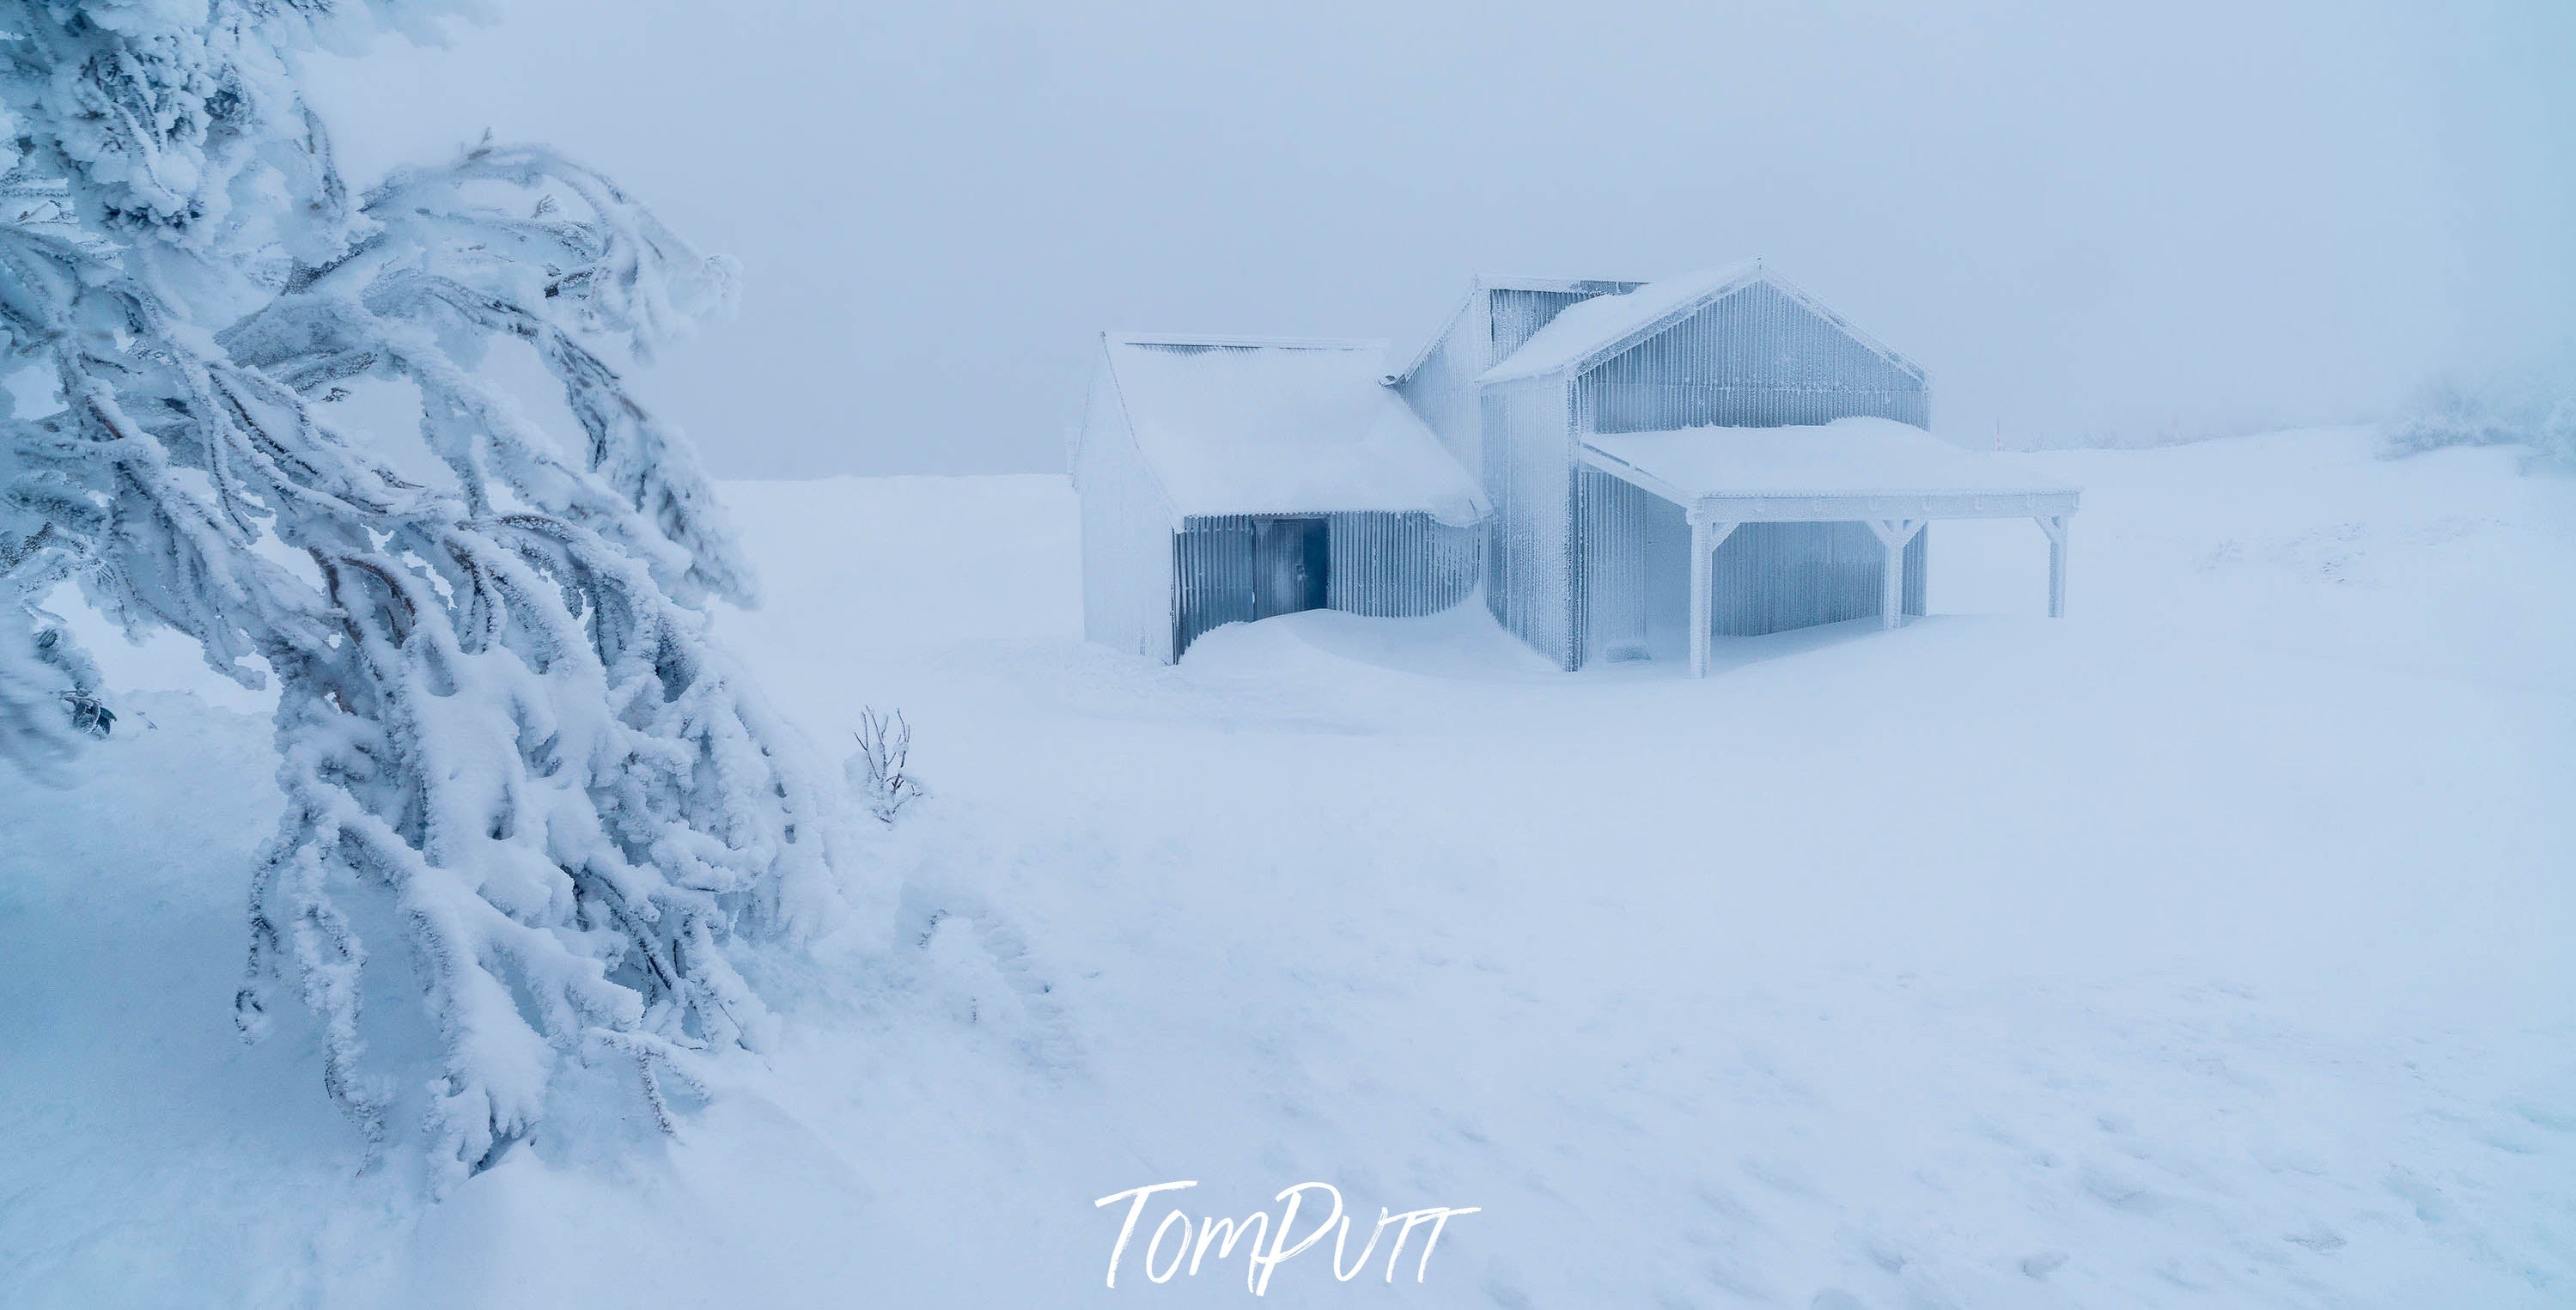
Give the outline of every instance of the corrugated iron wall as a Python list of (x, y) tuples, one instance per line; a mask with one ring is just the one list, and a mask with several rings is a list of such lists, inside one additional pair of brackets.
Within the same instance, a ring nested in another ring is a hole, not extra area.
[(1580, 665), (1580, 630), (1577, 613), (1576, 504), (1569, 391), (1562, 377), (1545, 377), (1498, 382), (1481, 389), (1484, 437), (1483, 481), (1495, 514), (1485, 556), (1486, 603), (1498, 622), (1534, 649), (1569, 670)]
[[(1583, 662), (1641, 658), (1674, 659), (1686, 657), (1690, 534), (1681, 508), (1597, 469), (1582, 472), (1581, 544), (1586, 583), (1582, 593)], [(1715, 553), (1712, 635), (1749, 636), (1878, 615), (1884, 551), (1875, 534), (1863, 523), (1752, 523), (1739, 525)], [(1917, 535), (1903, 556), (1905, 612), (1923, 614), (1928, 549), (1924, 535)]]
[(1166, 618), (1172, 632), (1172, 659), (1177, 659), (1200, 634), (1226, 623), (1251, 621), (1255, 616), (1254, 519), (1244, 516), (1192, 517), (1185, 520), (1184, 529), (1173, 536), (1174, 607)]
[(1428, 615), (1462, 602), (1477, 587), (1483, 525), (1443, 525), (1427, 513), (1351, 512), (1328, 517), (1330, 568), (1327, 584), (1328, 606), (1355, 614), (1392, 617)]
[(1080, 506), (1084, 627), (1088, 640), (1167, 662), (1174, 659), (1171, 549), (1173, 509), (1136, 449), (1105, 367), (1096, 374), (1071, 470)]
[[(1427, 513), (1347, 512), (1325, 515), (1329, 560), (1325, 606), (1362, 615), (1386, 617), (1428, 615), (1458, 604), (1476, 589), (1484, 525), (1444, 525)], [(1228, 622), (1249, 622), (1256, 617), (1255, 526), (1262, 516), (1191, 516), (1173, 540), (1171, 570), (1175, 603), (1168, 621), (1174, 659), (1203, 633)]]
[[(1591, 369), (1575, 381), (1569, 408), (1577, 432), (1654, 431), (1703, 426), (1774, 426), (1824, 423), (1843, 417), (1878, 416), (1921, 425), (1928, 422), (1928, 386), (1921, 372), (1888, 360), (1837, 323), (1775, 288), (1757, 282)], [(1687, 638), (1688, 534), (1680, 509), (1613, 477), (1586, 469), (1569, 516), (1575, 526), (1572, 638), (1533, 623), (1543, 640), (1506, 620), (1506, 625), (1568, 667), (1646, 649), (1668, 659)], [(1865, 524), (1744, 524), (1717, 551), (1713, 631), (1718, 635), (1752, 635), (1877, 614), (1884, 551)], [(1907, 611), (1922, 613), (1927, 546), (1919, 536), (1905, 553)], [(1544, 444), (1526, 437), (1511, 445), (1539, 457)], [(1511, 598), (1496, 615), (1517, 603), (1545, 618), (1545, 606)], [(1502, 480), (1536, 487), (1539, 479), (1525, 475)]]
[(1531, 290), (1479, 287), (1443, 331), (1442, 338), (1397, 390), (1471, 475), (1480, 475), (1484, 447), (1476, 377), (1511, 353), (1565, 308), (1580, 301), (1633, 288), (1637, 284), (1611, 281), (1573, 282), (1569, 290)]
[[(1496, 512), (1481, 536), (1415, 515), (1331, 515), (1329, 604), (1361, 614), (1426, 614), (1458, 602), (1481, 579), (1490, 611), (1505, 628), (1563, 667), (1665, 647), (1686, 638), (1687, 537), (1679, 509), (1608, 476), (1575, 471), (1575, 433), (1820, 423), (1860, 414), (1927, 424), (1929, 392), (1921, 372), (1886, 359), (1833, 320), (1771, 286), (1754, 284), (1574, 379), (1521, 379), (1480, 388), (1473, 379), (1571, 305), (1621, 285), (1603, 282), (1598, 291), (1491, 290), (1453, 323), (1449, 335), (1400, 390), (1410, 405), (1482, 482)], [(1875, 614), (1883, 554), (1865, 525), (1746, 525), (1719, 551), (1718, 633), (1746, 634)], [(1207, 629), (1254, 616), (1251, 518), (1193, 518), (1169, 543), (1161, 619), (1170, 660)], [(1919, 537), (1905, 554), (1907, 612), (1921, 613), (1926, 545)], [(1094, 506), (1085, 492), (1086, 574), (1092, 570)]]
[[(1717, 636), (1754, 636), (1806, 626), (1877, 616), (1880, 608), (1884, 548), (1864, 522), (1832, 523), (1750, 523), (1739, 526), (1717, 550), (1714, 562), (1712, 631)], [(1904, 607), (1908, 613), (1922, 613), (1927, 545), (1919, 533), (1904, 553)]]
[(1491, 364), (1502, 361), (1561, 312), (1572, 305), (1621, 288), (1624, 284), (1603, 282), (1584, 289), (1561, 291), (1496, 288), (1489, 291), (1490, 352), (1486, 357)]
[(1488, 329), (1485, 314), (1485, 295), (1473, 295), (1447, 327), (1441, 340), (1396, 390), (1471, 477), (1478, 474), (1482, 454), (1481, 426), (1474, 379), (1487, 367), (1484, 347)]
[(1656, 541), (1652, 522), (1660, 505), (1679, 519), (1680, 508), (1598, 469), (1584, 468), (1580, 473), (1578, 533), (1584, 558), (1582, 608), (1583, 653), (1585, 661), (1648, 658), (1654, 654), (1650, 634), (1650, 575)]
[(1890, 361), (1848, 334), (1841, 326), (1772, 286), (1754, 283), (1588, 371), (1578, 382), (1577, 411), (1584, 431), (1605, 433), (1655, 431), (1701, 426), (1774, 426), (1823, 423), (1844, 417), (1875, 416), (1928, 426), (1928, 387), (1921, 373)]

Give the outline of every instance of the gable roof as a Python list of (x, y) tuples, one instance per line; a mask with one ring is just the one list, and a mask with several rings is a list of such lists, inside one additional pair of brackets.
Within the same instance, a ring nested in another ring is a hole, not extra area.
[(1482, 374), (1479, 382), (1493, 382), (1581, 370), (1623, 350), (1733, 292), (1758, 283), (1770, 285), (1822, 317), (1869, 350), (1921, 378), (1923, 370), (1872, 339), (1799, 288), (1768, 272), (1760, 259), (1721, 265), (1642, 286), (1626, 293), (1596, 297), (1567, 308), (1509, 356)]
[(1182, 516), (1297, 514), (1361, 511), (1427, 512), (1447, 523), (1474, 523), (1488, 507), (1475, 483), (1399, 396), (1381, 383), (1385, 342), (1125, 333), (1103, 336), (1106, 363), (1138, 451)]

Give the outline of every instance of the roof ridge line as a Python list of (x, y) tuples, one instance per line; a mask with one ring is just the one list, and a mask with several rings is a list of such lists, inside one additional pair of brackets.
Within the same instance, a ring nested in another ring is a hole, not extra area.
[(1344, 338), (1195, 333), (1151, 332), (1109, 330), (1102, 333), (1103, 340), (1109, 344), (1142, 345), (1266, 347), (1288, 349), (1347, 350), (1385, 350), (1391, 342), (1384, 338)]

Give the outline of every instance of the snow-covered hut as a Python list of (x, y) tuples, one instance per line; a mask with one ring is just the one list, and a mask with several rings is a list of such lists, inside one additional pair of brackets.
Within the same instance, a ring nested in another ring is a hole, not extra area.
[(1213, 625), (1324, 605), (1366, 614), (1425, 614), (1456, 603), (1481, 583), (1487, 606), (1506, 629), (1567, 670), (1601, 660), (1685, 657), (1704, 674), (1712, 640), (1878, 615), (1888, 627), (1923, 610), (1929, 566), (1923, 528), (1931, 519), (2031, 517), (2050, 542), (2050, 614), (2064, 612), (2066, 526), (2078, 492), (1997, 456), (1962, 450), (1929, 435), (1926, 373), (1755, 261), (1662, 281), (1479, 279), (1436, 336), (1400, 373), (1377, 375), (1378, 343), (1106, 334), (1073, 464), (1082, 503), (1086, 629), (1094, 639), (1170, 661)]
[(1704, 674), (1713, 635), (1750, 635), (1877, 614), (1890, 626), (1922, 610), (1928, 565), (1922, 527), (1935, 518), (2032, 517), (2050, 541), (2050, 613), (2063, 613), (2066, 523), (2078, 493), (1999, 457), (1963, 450), (1929, 435), (1926, 373), (1755, 261), (1653, 283), (1480, 280), (1437, 338), (1391, 384), (1475, 468), (1494, 509), (1482, 570), (1487, 605), (1505, 627), (1568, 670), (1596, 660), (1686, 656)]
[(1368, 615), (1421, 615), (1448, 608), (1474, 592), (1487, 502), (1470, 477), (1397, 393), (1383, 384), (1385, 342), (1104, 333), (1083, 424), (1076, 434), (1071, 471), (1080, 497), (1085, 630), (1090, 639), (1171, 662), (1210, 627), (1301, 610), (1327, 607)]

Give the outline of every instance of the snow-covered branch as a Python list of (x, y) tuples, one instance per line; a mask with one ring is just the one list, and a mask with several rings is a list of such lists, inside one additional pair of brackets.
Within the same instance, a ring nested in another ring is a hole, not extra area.
[[(642, 357), (731, 296), (732, 266), (697, 254), (606, 179), (545, 149), (480, 145), (446, 166), (404, 171), (353, 201), (292, 78), (302, 49), (437, 23), (446, 5), (218, 0), (207, 6), (10, 4), (0, 63), (6, 189), (47, 198), (0, 226), (0, 368), (59, 403), (0, 432), (0, 721), (12, 765), (48, 769), (76, 746), (61, 701), (87, 665), (33, 605), (64, 576), (127, 629), (176, 628), (228, 677), (278, 680), (277, 745), (285, 812), (251, 882), (249, 970), (235, 1009), (245, 1035), (266, 1032), (290, 994), (321, 1022), (329, 1094), (378, 1140), (413, 1089), (445, 1181), (488, 1166), (542, 1123), (563, 1061), (631, 1062), (647, 1113), (667, 1124), (666, 1079), (692, 1087), (695, 1052), (762, 1041), (769, 1019), (728, 953), (744, 940), (794, 938), (833, 912), (847, 799), (709, 636), (705, 599), (753, 600), (754, 583), (691, 449), (634, 398), (612, 357)], [(431, 1070), (371, 1064), (362, 981), (386, 950), (409, 957), (440, 1044)], [(398, 433), (340, 431), (318, 402), (361, 380), (409, 382), (421, 399), (413, 439), (449, 471), (452, 486), (421, 486), (381, 454)], [(560, 386), (579, 440), (549, 434), (480, 368), (495, 342), (523, 342)]]

